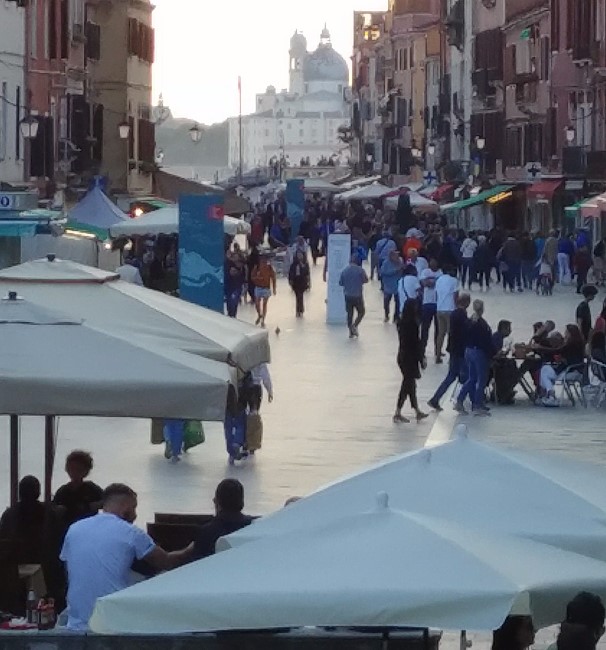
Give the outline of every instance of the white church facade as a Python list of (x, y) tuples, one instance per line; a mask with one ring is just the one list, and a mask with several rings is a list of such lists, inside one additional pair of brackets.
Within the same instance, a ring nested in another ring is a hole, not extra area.
[[(339, 127), (349, 123), (349, 70), (344, 58), (333, 49), (328, 31), (325, 27), (321, 35), (320, 43), (315, 51), (308, 53), (306, 37), (296, 31), (290, 42), (290, 88), (279, 92), (272, 86), (256, 97), (256, 112), (242, 118), (242, 149), (243, 171), (266, 166), (282, 158), (290, 165), (298, 166), (303, 159), (313, 166), (322, 158), (339, 157), (345, 146), (339, 139)], [(240, 155), (239, 118), (229, 118), (229, 164), (232, 169), (238, 169)]]

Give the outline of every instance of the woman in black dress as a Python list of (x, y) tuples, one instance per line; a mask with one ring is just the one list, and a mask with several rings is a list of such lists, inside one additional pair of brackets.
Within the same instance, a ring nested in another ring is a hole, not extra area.
[(405, 401), (408, 398), (416, 415), (417, 423), (428, 416), (419, 410), (416, 388), (416, 380), (421, 377), (420, 369), (426, 367), (426, 362), (424, 358), (419, 332), (418, 300), (409, 298), (405, 303), (398, 323), (399, 345), (397, 361), (402, 374), (402, 381), (395, 414), (393, 418), (393, 423), (408, 423), (408, 419), (402, 416), (401, 411)]
[(310, 287), (310, 268), (305, 254), (302, 250), (297, 250), (295, 258), (289, 270), (289, 283), (296, 297), (296, 316), (299, 317), (303, 316), (304, 310), (304, 294)]

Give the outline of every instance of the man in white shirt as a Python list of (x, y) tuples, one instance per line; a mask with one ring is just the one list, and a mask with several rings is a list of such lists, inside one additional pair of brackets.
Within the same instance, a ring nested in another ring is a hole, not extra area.
[(419, 299), (422, 289), (421, 284), (417, 276), (417, 272), (414, 266), (410, 264), (404, 267), (403, 275), (398, 284), (398, 290), (400, 313), (401, 313), (407, 300), (410, 299)]
[(428, 263), (426, 258), (420, 256), (418, 250), (412, 247), (409, 251), (409, 256), (408, 263), (413, 265), (416, 268), (418, 277), (420, 277), (422, 272), (428, 268)]
[(430, 327), (433, 321), (434, 327), (434, 339), (437, 345), (438, 324), (437, 319), (437, 298), (436, 283), (442, 273), (438, 266), (437, 260), (432, 258), (427, 269), (423, 270), (420, 274), (420, 282), (423, 288), (421, 342), (424, 356), (427, 345)]
[(450, 323), (450, 315), (454, 311), (458, 290), (457, 272), (455, 268), (450, 268), (440, 277), (436, 281), (435, 287), (436, 291), (437, 307), (438, 332), (436, 343), (436, 363), (442, 363), (442, 351), (445, 338), (449, 331)]
[(125, 263), (116, 269), (116, 273), (120, 274), (120, 279), (126, 282), (138, 285), (139, 286), (144, 286), (139, 269), (135, 265), (135, 260), (131, 259), (128, 259), (123, 262)]
[(478, 246), (477, 242), (468, 235), (461, 245), (460, 249), (462, 260), (461, 285), (463, 288), (468, 280), (470, 290), (472, 285), (474, 271), (473, 266), (473, 259)]
[(135, 560), (143, 560), (157, 570), (169, 570), (187, 562), (193, 552), (193, 544), (181, 551), (168, 553), (158, 546), (145, 532), (133, 525), (136, 518), (137, 495), (130, 487), (120, 484), (112, 484), (104, 492), (102, 513), (75, 523), (68, 530), (60, 557), (66, 566), (68, 578), (67, 609), (68, 617), (67, 628), (74, 631), (86, 631), (96, 603), (98, 599), (131, 586), (131, 566)]
[(273, 400), (273, 387), (269, 369), (266, 363), (262, 363), (251, 369), (251, 383), (250, 392), (248, 400), (251, 414), (258, 413), (261, 406), (264, 386), (266, 390), (270, 404)]

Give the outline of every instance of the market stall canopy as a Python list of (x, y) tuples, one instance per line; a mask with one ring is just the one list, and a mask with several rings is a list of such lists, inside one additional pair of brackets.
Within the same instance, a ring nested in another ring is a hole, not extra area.
[(374, 176), (370, 176), (358, 177), (343, 183), (340, 183), (341, 190), (345, 191), (356, 188), (372, 184), (380, 181), (382, 177), (379, 174)]
[[(170, 206), (155, 211), (149, 212), (139, 217), (134, 218), (110, 228), (111, 237), (127, 236), (125, 237), (166, 234), (164, 235), (178, 234), (179, 226), (179, 206)], [(224, 229), (225, 233), (232, 236), (250, 233), (250, 224), (243, 220), (225, 215), (224, 220)]]
[(459, 210), (481, 204), (485, 202), (496, 202), (496, 199), (501, 200), (510, 196), (514, 185), (499, 185), (489, 189), (479, 192), (477, 195), (451, 203), (441, 205), (439, 209), (443, 212), (450, 212)]
[(308, 178), (304, 180), (304, 188), (305, 192), (310, 193), (337, 193), (341, 191), (340, 187), (320, 178)]
[[(424, 196), (417, 192), (411, 191), (407, 193), (409, 198), (411, 207), (419, 211), (430, 212), (436, 212), (440, 209), (438, 203)], [(386, 198), (384, 204), (386, 208), (397, 209), (398, 205), (399, 195), (396, 196), (390, 196)]]
[(67, 228), (77, 231), (93, 234), (100, 239), (107, 239), (109, 227), (128, 221), (129, 217), (123, 212), (105, 195), (100, 186), (96, 184), (68, 214)]
[(223, 421), (229, 383), (235, 379), (233, 371), (225, 364), (187, 354), (175, 349), (148, 346), (109, 334), (70, 314), (63, 314), (22, 298), (13, 292), (0, 301), (0, 368), (0, 413), (41, 416), (88, 416), (154, 418), (178, 418)]
[[(525, 540), (492, 534), (450, 522), (390, 509), (384, 493), (376, 510), (335, 518), (328, 524), (266, 539), (211, 557), (98, 600), (91, 622), (92, 631), (107, 634), (173, 634), (227, 630), (246, 630), (320, 626), (349, 627), (437, 627), (449, 630), (490, 631), (499, 627), (510, 613), (531, 615), (536, 626), (541, 627), (560, 622), (565, 616), (566, 604), (582, 588), (606, 597), (606, 563)], [(367, 509), (372, 508), (372, 498), (369, 494), (364, 501)]]
[(606, 193), (589, 198), (580, 206), (581, 214), (584, 218), (600, 218), (602, 211), (606, 211)]
[(386, 196), (394, 189), (378, 183), (372, 183), (374, 184), (367, 185), (349, 190), (338, 195), (338, 199), (347, 201), (360, 200), (371, 200), (380, 199)]
[(154, 173), (153, 180), (154, 191), (158, 196), (177, 204), (180, 195), (195, 195), (218, 194), (224, 196), (224, 212), (229, 215), (237, 215), (247, 213), (250, 209), (250, 205), (248, 201), (232, 192), (213, 184), (203, 183), (189, 179), (184, 178), (162, 170)]
[(387, 490), (394, 507), (457, 522), (465, 526), (505, 535), (515, 535), (606, 561), (606, 475), (601, 467), (552, 454), (501, 448), (467, 439), (461, 433), (458, 438), (442, 445), (396, 457), (352, 476), (344, 478), (220, 541), (217, 548), (234, 547), (253, 540), (296, 531), (302, 531), (327, 522), (338, 516), (362, 512), (366, 507), (368, 494)]
[(260, 363), (270, 361), (269, 342), (267, 332), (240, 321), (170, 296), (122, 281), (118, 275), (75, 263), (51, 258), (34, 261), (0, 271), (0, 296), (15, 290), (47, 309), (57, 309), (73, 318), (83, 319), (89, 324), (107, 333), (150, 346), (162, 346), (223, 362), (231, 361), (246, 372)]

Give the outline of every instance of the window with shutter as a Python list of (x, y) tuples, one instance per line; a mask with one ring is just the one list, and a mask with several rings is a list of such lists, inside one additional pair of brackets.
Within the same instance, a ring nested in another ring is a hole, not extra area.
[(551, 0), (551, 46), (554, 51), (559, 51), (561, 34), (560, 29), (560, 4), (562, 0)]
[(530, 39), (525, 40), (521, 40), (516, 44), (515, 55), (515, 71), (517, 75), (523, 75), (531, 72), (531, 46)]
[(504, 60), (504, 65), (503, 76), (505, 85), (510, 85), (515, 82), (516, 70), (516, 45), (510, 45), (505, 49)]
[(550, 77), (551, 59), (551, 55), (550, 42), (549, 37), (545, 36), (540, 39), (541, 46), (540, 49), (540, 78), (544, 81), (548, 81)]

